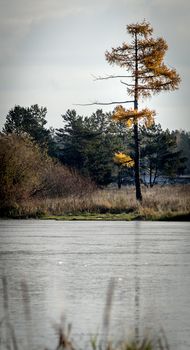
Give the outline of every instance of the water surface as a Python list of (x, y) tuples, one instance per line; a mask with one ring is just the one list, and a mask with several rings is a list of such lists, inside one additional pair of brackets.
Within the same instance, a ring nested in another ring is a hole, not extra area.
[[(111, 311), (111, 323), (110, 334), (119, 338), (131, 336), (138, 327), (140, 335), (147, 328), (157, 332), (162, 327), (167, 335), (171, 349), (185, 350), (190, 348), (190, 248), (189, 223), (162, 222), (68, 222), (29, 220), (25, 221), (9, 220), (1, 220), (0, 225), (0, 276), (7, 276), (9, 287), (9, 314), (22, 347), (26, 349), (28, 324), (30, 324), (30, 336), (35, 349), (42, 349), (46, 346), (52, 348), (56, 346), (55, 324), (60, 322), (62, 315), (66, 318), (65, 323), (72, 322), (72, 333), (74, 337), (80, 337), (82, 342), (93, 334), (103, 332), (102, 325), (103, 312), (105, 304), (107, 287), (111, 278), (115, 278), (115, 287), (113, 305)], [(30, 297), (32, 320), (26, 321), (24, 316), (26, 311), (23, 304), (23, 294), (22, 281), (27, 281)], [(3, 298), (0, 298), (0, 310), (3, 315)], [(2, 283), (0, 283), (0, 291), (2, 296)]]

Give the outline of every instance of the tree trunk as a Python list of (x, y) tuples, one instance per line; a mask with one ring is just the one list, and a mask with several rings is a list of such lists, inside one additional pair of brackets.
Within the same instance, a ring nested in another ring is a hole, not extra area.
[(152, 167), (151, 162), (150, 160), (149, 169), (150, 169), (149, 176), (149, 186), (152, 187)]
[(158, 170), (156, 165), (156, 168), (153, 181), (152, 186), (152, 188), (155, 184), (157, 177), (157, 172)]
[(119, 168), (118, 173), (118, 179), (117, 183), (118, 185), (118, 189), (121, 189), (122, 181), (121, 171)]
[(140, 153), (139, 146), (138, 129), (138, 125), (136, 124), (134, 124), (134, 131), (135, 149), (135, 179), (136, 195), (136, 199), (140, 201), (142, 201), (141, 187), (140, 184)]
[[(134, 131), (135, 151), (135, 180), (136, 194), (136, 198), (137, 200), (142, 201), (141, 187), (140, 184), (140, 150), (139, 143), (138, 126), (138, 122), (137, 120), (134, 124)], [(138, 110), (138, 51), (137, 32), (135, 35), (135, 86), (134, 105), (134, 109), (137, 110)]]

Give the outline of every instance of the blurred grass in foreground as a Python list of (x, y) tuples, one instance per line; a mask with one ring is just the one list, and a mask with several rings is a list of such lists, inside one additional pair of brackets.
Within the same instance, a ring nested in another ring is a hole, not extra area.
[[(113, 296), (115, 287), (114, 280), (110, 280), (107, 291), (105, 307), (103, 311), (102, 333), (103, 337), (99, 339), (98, 335), (91, 338), (88, 345), (84, 347), (84, 350), (162, 350), (169, 350), (170, 348), (165, 334), (163, 330), (161, 330), (157, 336), (148, 337), (150, 336), (139, 337), (139, 330), (135, 328), (133, 338), (129, 340), (124, 340), (115, 342), (114, 339), (110, 342), (109, 335), (109, 331), (111, 316), (111, 311), (113, 300)], [(3, 317), (1, 314), (0, 323), (0, 350), (31, 350), (36, 349), (33, 343), (33, 334), (32, 329), (26, 330), (25, 339), (26, 347), (20, 346), (20, 341), (17, 337), (14, 326), (11, 321), (9, 306), (9, 295), (7, 279), (4, 275), (2, 278), (3, 304)], [(53, 350), (83, 350), (83, 346), (71, 338), (71, 325), (69, 323), (65, 332), (65, 327), (59, 325), (56, 327), (57, 339), (57, 346)], [(24, 313), (24, 317), (27, 324), (31, 324), (32, 316), (31, 312), (30, 297), (27, 284), (25, 281), (21, 281), (22, 301)], [(45, 347), (41, 350), (50, 350), (50, 348)]]

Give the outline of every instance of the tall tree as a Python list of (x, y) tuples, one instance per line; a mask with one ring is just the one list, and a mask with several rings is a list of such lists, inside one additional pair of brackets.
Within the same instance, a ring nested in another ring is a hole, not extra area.
[[(112, 66), (114, 64), (130, 73), (123, 75), (114, 75), (103, 77), (99, 77), (98, 79), (122, 78), (121, 83), (126, 86), (128, 95), (133, 97), (133, 99), (120, 102), (102, 103), (97, 102), (94, 104), (100, 104), (104, 105), (111, 104), (117, 104), (113, 118), (118, 121), (122, 122), (128, 127), (133, 127), (135, 146), (135, 174), (136, 196), (137, 200), (142, 200), (140, 181), (140, 160), (139, 137), (139, 122), (143, 121), (147, 127), (151, 125), (154, 119), (155, 112), (147, 109), (139, 110), (138, 107), (139, 99), (145, 98), (162, 91), (169, 91), (177, 89), (180, 82), (180, 78), (175, 69), (171, 69), (166, 66), (163, 61), (166, 52), (168, 48), (164, 39), (160, 38), (155, 39), (152, 37), (153, 29), (149, 23), (144, 20), (144, 22), (127, 25), (127, 31), (131, 38), (132, 39), (130, 43), (125, 42), (120, 46), (105, 53), (106, 59)], [(126, 103), (134, 103), (134, 108), (126, 110), (122, 105)]]
[(121, 81), (127, 88), (128, 94), (133, 97), (134, 108), (132, 109), (126, 110), (121, 106), (116, 107), (116, 111), (114, 117), (115, 119), (123, 122), (128, 126), (133, 126), (134, 131), (135, 149), (135, 173), (136, 195), (137, 200), (142, 200), (140, 181), (140, 156), (139, 145), (138, 124), (140, 120), (144, 120), (146, 126), (151, 126), (155, 112), (147, 109), (138, 110), (138, 105), (139, 99), (148, 97), (153, 94), (163, 91), (175, 90), (178, 86), (180, 81), (180, 78), (175, 69), (171, 69), (166, 66), (163, 61), (167, 48), (168, 48), (166, 43), (162, 38), (154, 39), (152, 36), (153, 29), (148, 22), (144, 21), (140, 23), (131, 24), (127, 26), (127, 31), (132, 38), (131, 43), (123, 43), (121, 47), (113, 48), (111, 52), (106, 51), (106, 58), (109, 63), (118, 65), (118, 66), (126, 69), (131, 74), (128, 76), (124, 75), (123, 78), (129, 78), (131, 82)]

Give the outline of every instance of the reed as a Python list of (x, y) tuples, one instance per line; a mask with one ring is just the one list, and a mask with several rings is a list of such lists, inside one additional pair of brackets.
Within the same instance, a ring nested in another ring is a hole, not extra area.
[(98, 189), (84, 194), (83, 193), (54, 198), (34, 198), (27, 201), (23, 201), (18, 204), (16, 204), (14, 208), (10, 208), (8, 216), (13, 217), (19, 217), (23, 218), (30, 217), (49, 217), (53, 216), (60, 217), (67, 216), (68, 220), (73, 215), (77, 216), (81, 215), (85, 215), (86, 218), (91, 215), (96, 214), (105, 219), (107, 217), (111, 219), (118, 216), (122, 220), (121, 213), (124, 219), (132, 219), (139, 218), (147, 220), (165, 220), (175, 218), (189, 220), (190, 216), (190, 185), (169, 185), (167, 186), (156, 186), (152, 188), (142, 187), (143, 198), (143, 202), (139, 203), (135, 198), (135, 188), (132, 186), (119, 190), (115, 188)]
[[(111, 318), (111, 312), (115, 287), (114, 279), (111, 279), (108, 285), (105, 306), (103, 313), (102, 331), (103, 337), (99, 339), (98, 335), (90, 339), (86, 349), (86, 344), (84, 350), (162, 350), (168, 350), (170, 349), (165, 332), (161, 329), (158, 336), (142, 336), (140, 339), (135, 336), (130, 340), (112, 341), (109, 338), (109, 330)], [(24, 310), (24, 316), (26, 324), (30, 326), (27, 330), (25, 335), (25, 339), (22, 339), (22, 346), (20, 345), (20, 341), (17, 337), (14, 326), (11, 322), (11, 313), (9, 305), (9, 291), (7, 278), (4, 276), (1, 278), (3, 294), (2, 292), (3, 302), (3, 314), (0, 320), (0, 350), (23, 350), (23, 342), (28, 350), (34, 349), (34, 343), (33, 345), (34, 336), (32, 328), (32, 315), (30, 301), (30, 296), (27, 284), (24, 280), (20, 284), (22, 295), (22, 306)], [(71, 324), (68, 324), (66, 331), (62, 325), (58, 325), (56, 328), (57, 338), (57, 345), (53, 350), (83, 350), (83, 347), (78, 342), (71, 338)], [(42, 350), (50, 350), (50, 348), (42, 348)]]

